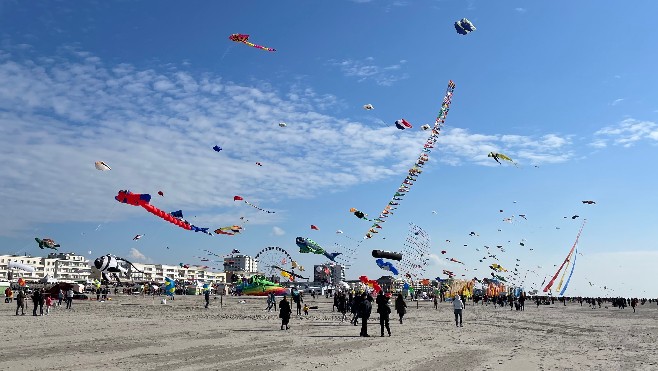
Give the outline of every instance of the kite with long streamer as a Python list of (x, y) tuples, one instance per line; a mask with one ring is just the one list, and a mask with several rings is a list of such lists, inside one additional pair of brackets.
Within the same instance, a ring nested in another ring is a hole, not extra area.
[(562, 264), (558, 270), (546, 286), (544, 287), (543, 292), (548, 292), (551, 288), (560, 273), (564, 267), (570, 260), (570, 259), (574, 252), (578, 243), (579, 238), (586, 223), (586, 219), (584, 219), (575, 241), (569, 253)]
[(258, 210), (268, 213), (276, 213), (273, 211), (269, 211), (261, 208), (243, 199), (245, 198), (242, 197), (237, 195), (235, 196), (234, 197), (234, 201), (242, 201), (246, 204)]
[(575, 251), (574, 258), (571, 271), (564, 286), (561, 290), (559, 294), (561, 296), (563, 296), (569, 284), (571, 278), (573, 274), (575, 267), (578, 250), (576, 249)]
[(267, 51), (273, 52), (277, 50), (275, 49), (262, 46), (255, 44), (252, 43), (248, 41), (250, 35), (246, 34), (233, 34), (229, 36), (229, 40), (236, 42), (240, 42), (252, 47)]
[(374, 234), (378, 233), (381, 226), (397, 207), (404, 197), (411, 189), (419, 174), (422, 174), (422, 168), (429, 159), (429, 154), (437, 141), (441, 128), (444, 123), (450, 108), (451, 101), (455, 86), (454, 82), (450, 80), (443, 99), (439, 113), (436, 118), (429, 137), (424, 144), (420, 154), (412, 167), (408, 170), (408, 174), (392, 198), (382, 211), (378, 218), (373, 219), (374, 223), (365, 235), (366, 239), (372, 238)]
[(115, 198), (119, 202), (129, 204), (135, 206), (140, 206), (149, 212), (163, 219), (184, 229), (192, 231), (205, 233), (210, 235), (209, 228), (202, 228), (192, 225), (183, 219), (171, 214), (175, 214), (178, 212), (168, 213), (150, 204), (151, 195), (147, 194), (136, 194), (126, 190), (120, 190)]

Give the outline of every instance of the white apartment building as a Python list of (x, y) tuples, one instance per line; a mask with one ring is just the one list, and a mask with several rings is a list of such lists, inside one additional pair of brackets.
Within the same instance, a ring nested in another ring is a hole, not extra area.
[[(100, 272), (91, 266), (92, 263), (83, 256), (72, 253), (56, 253), (49, 253), (47, 257), (38, 257), (14, 255), (0, 255), (0, 279), (7, 280), (9, 275), (8, 265), (11, 260), (34, 268), (35, 272), (28, 272), (18, 269), (12, 269), (12, 280), (22, 278), (29, 281), (42, 279), (47, 275), (58, 280), (67, 281), (84, 281), (95, 278), (100, 278)], [(132, 279), (136, 281), (150, 281), (163, 282), (165, 276), (178, 280), (210, 282), (215, 283), (226, 283), (226, 276), (225, 272), (213, 272), (199, 266), (192, 266), (185, 268), (179, 266), (158, 264), (147, 264), (134, 263), (135, 267), (145, 272), (144, 274), (133, 272)]]
[(52, 278), (68, 281), (77, 281), (86, 280), (91, 272), (88, 260), (83, 256), (72, 253), (51, 253), (46, 257), (38, 257), (14, 255), (0, 255), (0, 279), (8, 279), (9, 274), (8, 265), (10, 261), (12, 261), (31, 266), (36, 270), (33, 272), (28, 272), (18, 269), (13, 269), (12, 272), (13, 279), (22, 278), (29, 280), (37, 280), (43, 278), (47, 275)]
[(250, 256), (239, 254), (224, 258), (224, 272), (231, 273), (235, 272), (254, 273), (258, 273), (258, 262)]

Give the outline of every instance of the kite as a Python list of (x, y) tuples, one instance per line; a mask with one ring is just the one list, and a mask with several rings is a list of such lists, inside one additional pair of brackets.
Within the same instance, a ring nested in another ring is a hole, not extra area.
[(243, 229), (242, 227), (237, 225), (232, 225), (234, 226), (223, 227), (219, 228), (214, 231), (214, 233), (232, 236), (232, 235), (239, 234)]
[(557, 277), (565, 265), (569, 262), (572, 255), (578, 243), (579, 238), (586, 223), (586, 219), (584, 219), (580, 229), (576, 237), (576, 239), (569, 253), (560, 267), (553, 277), (545, 287), (544, 286), (543, 292), (548, 292), (551, 288), (557, 278)]
[[(367, 218), (367, 214), (364, 213), (360, 211), (355, 208), (351, 208), (349, 211), (354, 214), (357, 218), (366, 220), (370, 220)], [(394, 209), (396, 208), (392, 208), (390, 209)]]
[(397, 201), (401, 201), (406, 194), (410, 191), (411, 187), (417, 179), (418, 175), (422, 174), (422, 168), (429, 159), (429, 155), (440, 134), (440, 130), (446, 119), (455, 87), (454, 81), (450, 80), (443, 99), (439, 113), (436, 118), (429, 137), (424, 144), (420, 154), (412, 167), (408, 171), (407, 175), (400, 186), (379, 216), (378, 218), (373, 219), (374, 223), (365, 235), (366, 240), (373, 237), (373, 236), (385, 221), (392, 213), (393, 206), (399, 205)]
[(335, 260), (337, 256), (343, 254), (339, 252), (330, 253), (326, 251), (322, 254), (330, 260), (334, 262), (336, 262)]
[(431, 129), (431, 126), (429, 124), (425, 124), (421, 126), (421, 129), (424, 131)]
[(398, 129), (403, 130), (407, 129), (408, 128), (412, 128), (412, 126), (409, 122), (404, 119), (400, 119), (395, 121), (395, 125)]
[(133, 241), (141, 239), (144, 235), (138, 235), (140, 234), (136, 235), (133, 239)]
[(445, 254), (448, 252), (446, 250), (442, 250), (441, 253), (441, 254)]
[(311, 224), (310, 229), (315, 230), (319, 230), (319, 228), (317, 226), (313, 225), (312, 226)]
[(300, 249), (300, 253), (325, 254), (325, 250), (319, 245), (315, 242), (313, 240), (301, 237), (296, 237), (296, 244)]
[(365, 276), (360, 276), (359, 279), (361, 282), (369, 287), (373, 288), (373, 290), (375, 293), (381, 291), (382, 291), (380, 286), (376, 280), (372, 280), (368, 279), (368, 277), (364, 275)]
[(460, 20), (455, 22), (454, 26), (457, 32), (458, 33), (462, 35), (466, 35), (471, 32), (476, 30), (475, 26), (468, 19), (464, 18)]
[(246, 204), (255, 208), (258, 210), (268, 213), (276, 213), (273, 211), (269, 211), (261, 208), (245, 200), (240, 196), (234, 196), (234, 201), (242, 201)]
[(108, 254), (103, 256), (96, 258), (94, 262), (94, 267), (100, 271), (104, 280), (109, 282), (108, 273), (112, 275), (118, 282), (121, 282), (118, 276), (122, 275), (131, 280), (132, 269), (134, 268), (137, 272), (144, 274), (144, 272), (140, 270), (129, 261), (123, 258), (118, 257)]
[(502, 163), (498, 160), (503, 160), (508, 161), (516, 165), (516, 164), (512, 159), (507, 156), (503, 154), (499, 153), (490, 152), (487, 156), (492, 158), (498, 163), (502, 165)]
[(149, 212), (163, 219), (184, 229), (209, 234), (208, 228), (200, 228), (192, 225), (188, 222), (163, 211), (150, 204), (151, 195), (147, 194), (136, 194), (126, 190), (120, 190), (115, 198), (118, 202), (125, 203), (134, 206), (140, 206)]
[(399, 273), (397, 269), (395, 268), (391, 262), (385, 262), (383, 259), (379, 258), (381, 259), (376, 259), (376, 263), (381, 269), (390, 271), (391, 272), (395, 275), (398, 275)]
[(371, 104), (367, 104), (362, 107), (366, 110), (373, 110), (374, 108), (375, 107)]
[(526, 215), (524, 214), (519, 214), (518, 216), (522, 217), (523, 219), (527, 220)]
[(213, 148), (213, 150), (217, 151), (215, 152), (219, 152), (223, 149), (217, 145), (216, 144)]
[(166, 295), (171, 296), (173, 297), (175, 292), (175, 282), (172, 278), (168, 277), (165, 277), (165, 290)]
[(37, 245), (42, 249), (47, 248), (57, 250), (60, 246), (60, 244), (55, 243), (55, 241), (49, 238), (40, 239), (35, 237), (35, 241), (39, 244)]
[(256, 162), (256, 166), (257, 165), (262, 167), (263, 166), (261, 162)]
[(163, 197), (164, 197), (164, 193), (162, 191), (158, 191), (157, 194)]
[(111, 169), (105, 162), (101, 161), (96, 161), (95, 163), (95, 167), (97, 170), (104, 171), (111, 170)]
[(595, 201), (587, 200), (586, 201), (582, 201), (583, 204), (587, 204), (591, 205), (592, 204), (596, 204), (596, 202)]
[(575, 220), (577, 218), (579, 218), (579, 215), (573, 215), (571, 218)]
[(336, 234), (342, 234), (345, 233), (341, 230), (338, 230), (337, 229)]
[(248, 41), (250, 35), (246, 34), (233, 34), (229, 36), (229, 40), (236, 42), (240, 42), (252, 47), (267, 51), (273, 52), (277, 50), (273, 48), (269, 48), (262, 46), (254, 44)]
[(281, 122), (277, 125), (279, 125), (279, 127), (287, 127), (287, 124), (285, 122)]
[(381, 258), (394, 260), (401, 261), (402, 259), (402, 254), (395, 252), (386, 251), (380, 250), (372, 250), (372, 256), (376, 258)]
[(35, 271), (35, 268), (29, 265), (17, 262), (18, 261), (10, 261), (8, 264), (7, 269), (19, 269), (31, 273)]

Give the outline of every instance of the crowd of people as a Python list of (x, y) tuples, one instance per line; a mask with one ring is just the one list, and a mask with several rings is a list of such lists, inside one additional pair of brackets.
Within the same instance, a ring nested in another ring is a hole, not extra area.
[[(65, 290), (59, 289), (55, 295), (52, 291), (48, 291), (43, 288), (34, 289), (30, 295), (27, 289), (23, 288), (16, 290), (16, 294), (9, 286), (5, 290), (5, 303), (12, 303), (15, 295), (16, 309), (15, 315), (25, 315), (25, 310), (28, 304), (28, 299), (31, 299), (33, 304), (33, 316), (38, 316), (49, 315), (53, 307), (58, 307), (62, 305), (62, 301), (65, 300), (66, 305), (66, 309), (71, 309), (74, 293), (72, 289)], [(47, 308), (44, 314), (44, 306)], [(56, 296), (57, 301), (54, 300)]]

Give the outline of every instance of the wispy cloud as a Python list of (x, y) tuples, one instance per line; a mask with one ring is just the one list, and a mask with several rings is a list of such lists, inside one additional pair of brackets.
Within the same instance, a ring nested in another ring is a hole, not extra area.
[(405, 60), (401, 60), (393, 64), (385, 66), (376, 65), (374, 57), (369, 57), (361, 61), (350, 59), (340, 61), (334, 60), (329, 61), (331, 65), (340, 67), (345, 76), (357, 78), (359, 82), (368, 81), (372, 81), (381, 86), (389, 86), (398, 81), (409, 77), (408, 73), (402, 72), (403, 66), (408, 62)]
[(515, 11), (519, 13), (526, 13), (527, 11), (527, 9), (526, 8), (518, 7), (514, 9), (516, 10)]
[(281, 228), (277, 226), (274, 226), (272, 229), (272, 233), (276, 236), (281, 236), (285, 235), (285, 231)]
[(624, 147), (630, 147), (640, 140), (647, 140), (658, 141), (658, 124), (650, 121), (639, 121), (631, 118), (627, 118), (617, 125), (605, 127), (595, 133), (595, 140), (589, 145), (600, 148), (605, 147), (611, 142), (615, 145), (620, 145)]
[(429, 258), (428, 265), (433, 266), (440, 266), (445, 267), (449, 266), (449, 265), (445, 259), (440, 256), (436, 254), (429, 254)]
[(622, 98), (618, 98), (620, 99), (615, 99), (611, 104), (611, 106), (615, 106), (620, 103), (624, 101), (626, 99)]
[(152, 259), (151, 259), (147, 257), (137, 249), (135, 248), (131, 248), (128, 255), (131, 260), (137, 262), (143, 263), (147, 263), (152, 262)]

